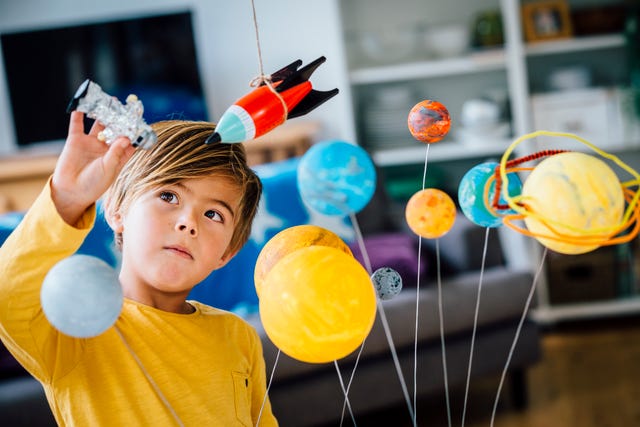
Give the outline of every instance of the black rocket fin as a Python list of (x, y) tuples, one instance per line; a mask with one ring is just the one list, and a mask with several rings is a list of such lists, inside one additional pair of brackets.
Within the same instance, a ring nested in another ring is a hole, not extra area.
[(326, 57), (322, 56), (317, 59), (289, 76), (279, 85), (275, 88), (279, 92), (281, 92), (297, 85), (303, 82), (308, 80), (312, 74), (320, 65), (326, 61)]
[(287, 117), (288, 119), (298, 117), (304, 115), (308, 113), (337, 94), (338, 94), (339, 90), (337, 88), (329, 91), (323, 91), (311, 90), (293, 109), (289, 111)]
[[(302, 60), (299, 59), (277, 71), (271, 74), (271, 81), (275, 83), (284, 80), (290, 76), (295, 73), (302, 64)], [(264, 82), (259, 85), (265, 85)]]

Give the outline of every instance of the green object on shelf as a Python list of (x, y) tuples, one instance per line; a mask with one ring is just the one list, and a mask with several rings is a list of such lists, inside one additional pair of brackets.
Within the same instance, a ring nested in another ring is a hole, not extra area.
[(471, 27), (472, 33), (472, 43), (473, 47), (481, 48), (502, 46), (504, 43), (504, 38), (502, 18), (501, 12), (498, 10), (487, 10), (477, 14)]

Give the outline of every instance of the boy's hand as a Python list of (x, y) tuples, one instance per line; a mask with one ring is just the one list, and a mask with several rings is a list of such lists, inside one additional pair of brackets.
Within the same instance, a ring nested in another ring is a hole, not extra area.
[(135, 151), (128, 138), (124, 137), (117, 138), (110, 146), (96, 137), (104, 127), (96, 121), (88, 135), (84, 133), (83, 113), (74, 110), (71, 114), (68, 136), (61, 154), (56, 165), (51, 184), (51, 192), (53, 201), (61, 217), (70, 225), (75, 225), (87, 208), (97, 201), (113, 182), (124, 165)]

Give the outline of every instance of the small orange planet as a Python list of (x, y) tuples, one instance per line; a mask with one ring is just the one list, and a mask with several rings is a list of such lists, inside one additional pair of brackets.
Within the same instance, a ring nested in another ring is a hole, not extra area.
[(427, 143), (432, 143), (440, 141), (446, 136), (449, 131), (451, 122), (450, 115), (446, 107), (442, 104), (436, 101), (428, 100), (424, 100), (413, 107), (410, 111), (408, 117), (408, 128), (414, 138), (419, 141)]
[(456, 215), (456, 208), (454, 203), (450, 196), (440, 190), (432, 188), (428, 188), (417, 192), (411, 197), (406, 206), (405, 213), (405, 217), (408, 224), (412, 231), (418, 235), (427, 238), (438, 238), (446, 234), (452, 227), (454, 223)]
[(301, 225), (290, 227), (281, 231), (268, 241), (261, 251), (257, 259), (254, 272), (254, 279), (256, 291), (259, 297), (261, 294), (261, 289), (267, 275), (276, 263), (286, 255), (291, 253), (299, 249), (314, 246), (325, 246), (335, 248), (351, 256), (353, 256), (351, 251), (347, 244), (337, 235), (329, 230), (315, 225)]

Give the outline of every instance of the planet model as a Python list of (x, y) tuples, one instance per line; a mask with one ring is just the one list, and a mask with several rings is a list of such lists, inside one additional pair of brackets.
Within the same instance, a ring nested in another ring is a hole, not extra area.
[(599, 247), (598, 240), (605, 241), (622, 221), (625, 201), (620, 181), (614, 171), (603, 161), (593, 156), (578, 152), (570, 152), (555, 155), (544, 160), (537, 165), (523, 184), (521, 201), (525, 204), (527, 213), (524, 220), (527, 227), (541, 244), (554, 251), (565, 254), (579, 254), (591, 251)]
[[(496, 168), (500, 165), (496, 162), (486, 162), (475, 166), (466, 173), (461, 180), (458, 189), (458, 201), (463, 214), (470, 220), (477, 225), (484, 227), (497, 227), (502, 225), (502, 217), (493, 213), (488, 207), (494, 201), (496, 184), (495, 180), (490, 184), (486, 198), (485, 193), (487, 183), (491, 177), (495, 176)], [(516, 173), (509, 173), (507, 190), (510, 197), (520, 195), (522, 190), (522, 184), (520, 179)], [(515, 214), (515, 211), (510, 209), (499, 212), (503, 214)], [(502, 205), (506, 204), (505, 200), (501, 195), (498, 203)]]
[(373, 196), (376, 186), (376, 173), (374, 165), (368, 153), (359, 146), (342, 141), (324, 141), (314, 145), (302, 156), (298, 166), (297, 183), (302, 200), (315, 211), (327, 215), (347, 215), (358, 212), (366, 206)]
[(254, 279), (256, 291), (259, 297), (266, 276), (276, 263), (280, 261), (286, 255), (299, 249), (311, 246), (326, 246), (336, 248), (347, 254), (352, 256), (352, 253), (348, 245), (337, 235), (331, 231), (322, 227), (311, 225), (300, 225), (287, 228), (279, 232), (268, 241), (262, 249), (257, 258), (254, 273)]
[(86, 255), (74, 255), (59, 262), (49, 271), (44, 280), (41, 290), (41, 304), (45, 315), (51, 324), (58, 330), (67, 335), (79, 338), (87, 338), (99, 335), (112, 326), (120, 314), (123, 303), (123, 293), (116, 271), (105, 262), (98, 258)]
[(437, 238), (446, 234), (452, 227), (454, 223), (456, 215), (456, 208), (452, 199), (444, 192), (440, 190), (432, 188), (427, 188), (416, 193), (411, 197), (406, 206), (405, 211), (405, 216), (407, 223), (413, 232), (420, 236), (427, 238)]
[(410, 111), (408, 117), (408, 128), (413, 137), (417, 140), (426, 143), (434, 143), (440, 141), (448, 134), (451, 123), (450, 115), (446, 107), (442, 104), (436, 101), (430, 100), (424, 100), (414, 106)]

